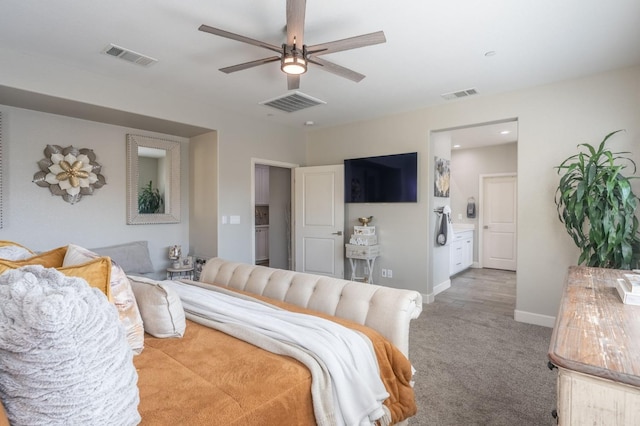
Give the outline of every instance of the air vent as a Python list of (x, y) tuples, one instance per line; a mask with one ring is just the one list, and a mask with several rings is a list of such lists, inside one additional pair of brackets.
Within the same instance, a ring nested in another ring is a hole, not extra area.
[(297, 111), (322, 104), (326, 104), (326, 102), (320, 100), (299, 92), (294, 92), (294, 93), (285, 95), (280, 97), (265, 101), (259, 102), (259, 104), (271, 107), (288, 113)]
[(103, 51), (105, 54), (122, 59), (126, 61), (134, 63), (143, 66), (149, 66), (153, 64), (159, 60), (153, 58), (113, 44), (109, 44)]
[(478, 94), (477, 90), (475, 88), (471, 88), (469, 89), (447, 93), (440, 95), (446, 100), (451, 100), (474, 95)]

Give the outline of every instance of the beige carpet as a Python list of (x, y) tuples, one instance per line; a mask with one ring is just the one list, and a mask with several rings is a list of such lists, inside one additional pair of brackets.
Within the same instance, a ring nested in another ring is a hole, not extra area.
[(556, 370), (550, 371), (547, 366), (547, 353), (552, 329), (520, 323), (507, 316), (465, 308), (436, 300), (434, 304), (424, 305), (422, 316), (412, 323), (410, 338), (410, 358), (417, 371), (415, 388), (418, 402), (418, 414), (410, 420), (410, 425), (478, 425), (533, 426), (556, 425), (555, 420), (551, 416), (551, 411), (556, 408)]

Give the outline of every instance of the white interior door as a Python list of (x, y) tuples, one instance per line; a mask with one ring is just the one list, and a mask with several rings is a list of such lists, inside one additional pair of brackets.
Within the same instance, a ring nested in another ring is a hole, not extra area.
[(516, 175), (509, 176), (483, 177), (482, 216), (482, 263), (482, 267), (516, 271), (516, 222), (517, 194)]
[(340, 278), (344, 278), (344, 165), (338, 165), (295, 168), (295, 271), (325, 275)]

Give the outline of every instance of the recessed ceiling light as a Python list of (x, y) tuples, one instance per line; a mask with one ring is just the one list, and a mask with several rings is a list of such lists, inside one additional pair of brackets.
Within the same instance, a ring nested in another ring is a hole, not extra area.
[(491, 57), (496, 55), (496, 52), (494, 51), (489, 51), (485, 52), (484, 56), (487, 57)]
[(453, 148), (459, 148), (462, 146), (460, 144), (457, 144), (453, 145)]
[(307, 121), (303, 124), (306, 126), (313, 126), (315, 124), (314, 121)]
[(504, 130), (500, 132), (500, 134), (505, 135), (509, 134), (511, 132), (508, 130)]

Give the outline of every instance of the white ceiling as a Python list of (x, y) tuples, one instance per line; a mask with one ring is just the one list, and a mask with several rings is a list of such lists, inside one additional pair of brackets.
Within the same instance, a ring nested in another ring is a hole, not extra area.
[[(230, 74), (220, 73), (219, 68), (272, 56), (271, 51), (198, 31), (199, 25), (204, 24), (277, 45), (284, 41), (285, 9), (286, 0), (152, 0), (142, 1), (120, 0), (99, 1), (95, 0), (3, 0), (0, 15), (0, 47), (63, 62), (73, 67), (187, 97), (237, 113), (298, 127), (310, 120), (320, 127), (367, 119), (465, 99), (445, 101), (440, 94), (474, 87), (482, 96), (569, 79), (640, 63), (640, 0), (536, 0), (496, 0), (492, 1), (464, 0), (437, 1), (431, 0), (308, 0), (304, 43), (311, 45), (383, 30), (387, 43), (327, 55), (323, 58), (366, 75), (363, 81), (355, 83), (312, 66), (301, 78), (300, 92), (325, 101), (323, 105), (292, 113), (285, 113), (257, 104), (287, 93), (286, 79), (277, 62)], [(110, 42), (155, 58), (159, 62), (149, 67), (142, 67), (100, 53)], [(495, 56), (484, 56), (489, 51), (495, 51)]]

